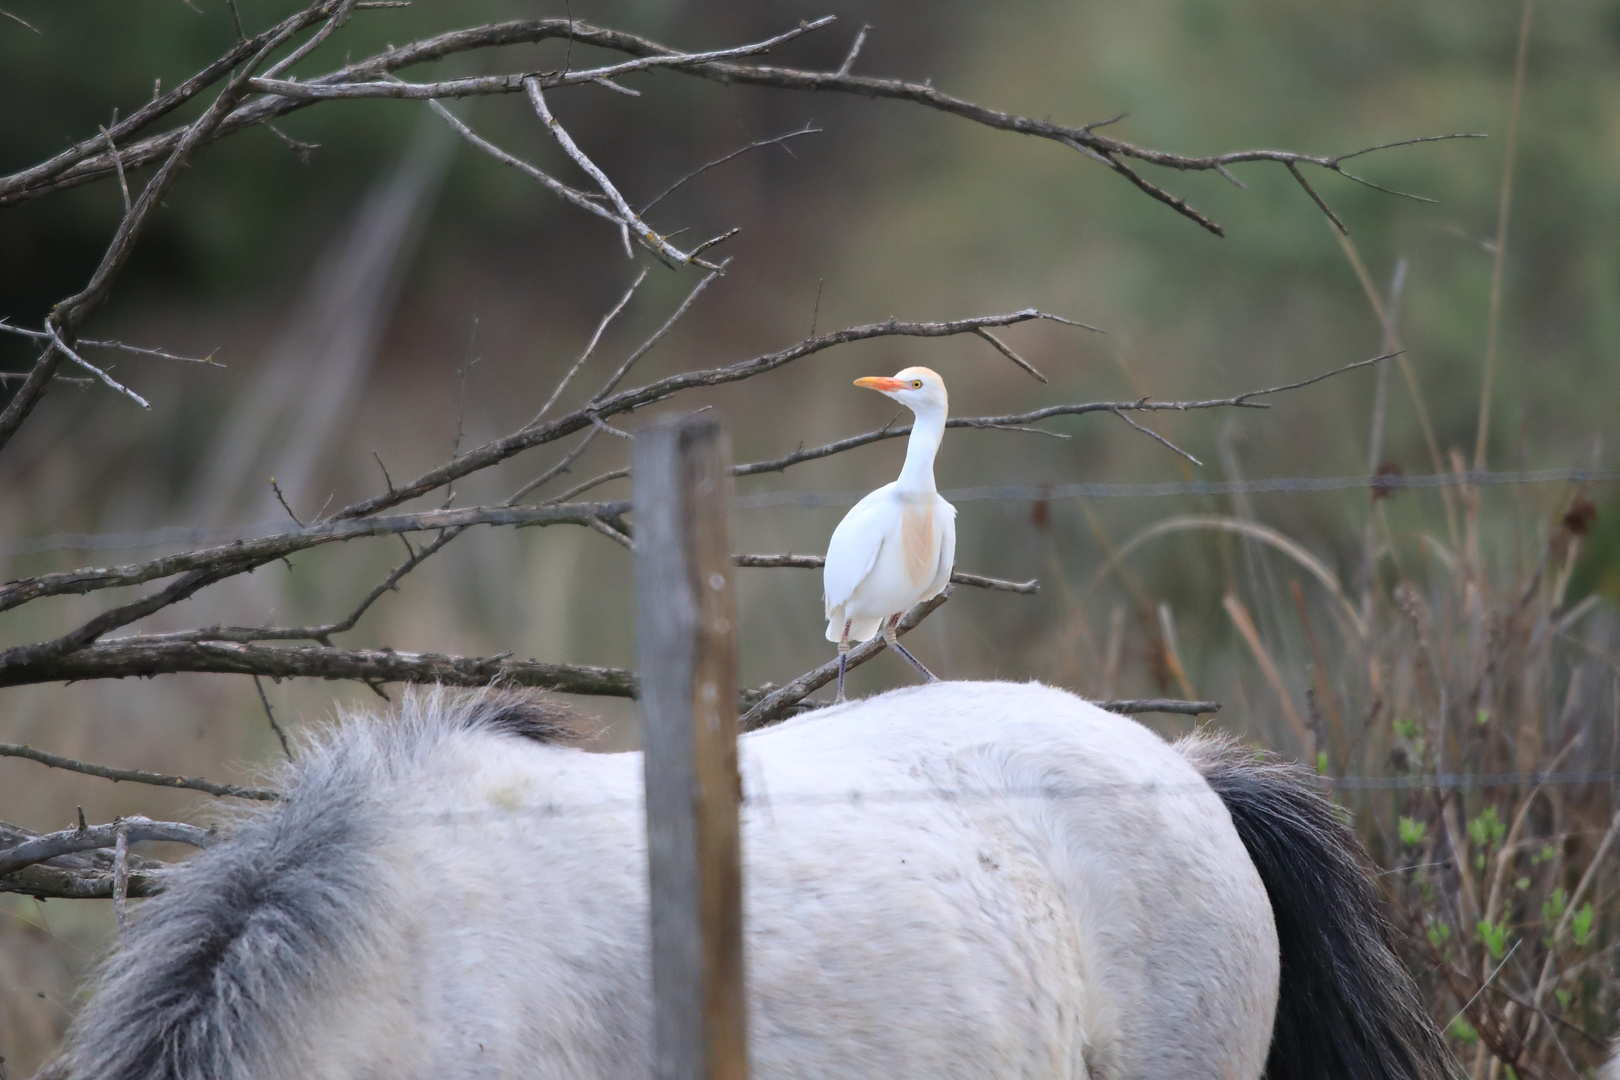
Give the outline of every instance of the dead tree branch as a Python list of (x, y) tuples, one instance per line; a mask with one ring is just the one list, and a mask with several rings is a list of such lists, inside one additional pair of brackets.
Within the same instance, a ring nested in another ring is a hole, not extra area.
[(0, 743), (0, 756), (27, 759), (55, 768), (77, 772), (117, 782), (129, 782), (164, 787), (201, 791), (212, 795), (267, 800), (277, 798), (273, 792), (212, 782), (202, 778), (116, 768), (80, 761), (40, 750), (25, 744)]

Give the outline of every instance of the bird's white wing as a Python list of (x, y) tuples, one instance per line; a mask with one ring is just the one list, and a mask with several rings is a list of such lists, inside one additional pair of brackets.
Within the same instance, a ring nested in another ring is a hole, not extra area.
[(936, 495), (935, 516), (935, 528), (940, 538), (939, 559), (934, 577), (921, 599), (926, 600), (938, 595), (948, 584), (953, 570), (956, 539), (955, 522), (956, 508), (942, 497)]
[(901, 506), (892, 496), (892, 483), (868, 494), (850, 510), (835, 529), (829, 542), (824, 569), (824, 598), (828, 611), (846, 603), (873, 568), (886, 535), (897, 533)]

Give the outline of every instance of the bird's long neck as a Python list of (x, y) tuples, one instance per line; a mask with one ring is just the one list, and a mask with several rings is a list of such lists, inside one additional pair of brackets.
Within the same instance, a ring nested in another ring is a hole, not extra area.
[(905, 462), (897, 482), (898, 489), (905, 493), (931, 494), (935, 491), (934, 462), (945, 428), (946, 413), (943, 408), (918, 411), (909, 439)]

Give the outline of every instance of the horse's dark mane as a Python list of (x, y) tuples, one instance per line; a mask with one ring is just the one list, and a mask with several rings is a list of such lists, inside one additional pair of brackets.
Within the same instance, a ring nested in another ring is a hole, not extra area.
[(1371, 861), (1335, 805), (1315, 790), (1315, 778), (1306, 768), (1224, 737), (1196, 735), (1178, 742), (1177, 749), (1198, 769), (1225, 804), (1271, 900), (1280, 945), (1281, 983), (1273, 1038), (1265, 1072), (1268, 1080), (1449, 1080), (1461, 1071), (1419, 998), (1415, 984), (1393, 948), (1394, 935), (1369, 872)]

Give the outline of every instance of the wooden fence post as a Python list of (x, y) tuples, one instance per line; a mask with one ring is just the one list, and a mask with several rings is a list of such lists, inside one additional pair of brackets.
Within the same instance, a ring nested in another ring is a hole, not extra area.
[(745, 1080), (747, 1071), (743, 973), (739, 807), (741, 791), (737, 765), (734, 607), (728, 517), (732, 491), (730, 441), (717, 419), (691, 416), (656, 420), (637, 431), (633, 454), (638, 659), (648, 832), (655, 1080)]

